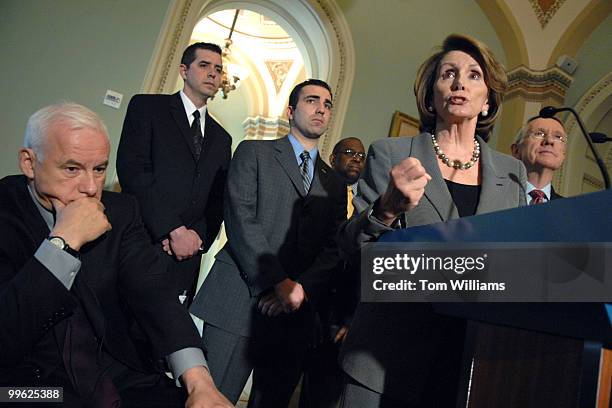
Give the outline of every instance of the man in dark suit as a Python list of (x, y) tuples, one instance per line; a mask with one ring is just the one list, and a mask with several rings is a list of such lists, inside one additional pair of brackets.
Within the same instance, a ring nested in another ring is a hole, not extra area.
[(287, 113), (290, 123), (290, 135), (279, 140), (263, 141), (244, 141), (238, 146), (230, 167), (226, 195), (225, 221), (228, 243), (218, 254), (211, 270), (191, 308), (191, 312), (204, 320), (203, 342), (209, 353), (209, 365), (214, 381), (231, 402), (237, 401), (251, 370), (254, 370), (249, 407), (286, 407), (301, 374), (306, 351), (315, 339), (315, 308), (320, 296), (327, 290), (330, 277), (340, 261), (334, 240), (336, 229), (345, 217), (346, 197), (342, 180), (320, 159), (317, 147), (319, 138), (326, 131), (332, 112), (332, 97), (330, 87), (321, 80), (309, 80), (297, 85), (291, 93)]
[(527, 176), (526, 197), (529, 204), (537, 204), (563, 197), (556, 193), (552, 185), (552, 180), (555, 172), (562, 166), (565, 156), (567, 136), (562, 122), (556, 118), (544, 118), (537, 116), (528, 120), (526, 124), (519, 130), (515, 143), (511, 147), (513, 156), (523, 162), (527, 170)]
[[(317, 310), (321, 324), (321, 331), (319, 340), (309, 354), (307, 365), (302, 382), (300, 397), (300, 408), (334, 408), (338, 406), (344, 378), (343, 373), (337, 361), (340, 347), (349, 329), (350, 321), (359, 299), (360, 281), (359, 258), (348, 262), (343, 262), (332, 276), (330, 288), (319, 303)], [(357, 182), (364, 170), (366, 154), (364, 146), (360, 139), (353, 137), (341, 139), (335, 146), (329, 158), (332, 168), (342, 179), (346, 187), (347, 203), (346, 217), (350, 218), (354, 211), (352, 199), (356, 194)]]
[(207, 112), (206, 101), (215, 94), (221, 82), (222, 65), (221, 50), (217, 45), (208, 43), (194, 43), (184, 51), (180, 67), (180, 74), (184, 81), (184, 90), (172, 95), (137, 95), (132, 98), (127, 111), (117, 155), (117, 172), (124, 192), (134, 195), (140, 206), (145, 224), (154, 243), (166, 254), (165, 258), (176, 280), (178, 295), (186, 294), (189, 304), (194, 292), (202, 254), (208, 250), (219, 231), (222, 220), (223, 190), (231, 153), (231, 137)]
[[(77, 104), (65, 103), (42, 108), (28, 122), (23, 148), (19, 152), (19, 164), (24, 176), (7, 176), (0, 181), (0, 330), (0, 385), (61, 386), (64, 391), (64, 406), (112, 407), (121, 399), (153, 406), (155, 402), (171, 406), (182, 406), (185, 398), (168, 384), (159, 361), (165, 357), (176, 378), (181, 378), (189, 395), (187, 406), (230, 407), (229, 403), (216, 389), (209, 375), (193, 322), (169, 288), (169, 274), (148, 242), (135, 200), (127, 196), (103, 191), (110, 147), (105, 126), (95, 113)], [(147, 347), (134, 343), (128, 330), (136, 320), (147, 336)]]

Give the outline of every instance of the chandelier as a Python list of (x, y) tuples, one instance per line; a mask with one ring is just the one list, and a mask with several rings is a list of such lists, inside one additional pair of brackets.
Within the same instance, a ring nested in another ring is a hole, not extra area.
[(233, 43), (231, 38), (235, 27), (240, 10), (236, 9), (228, 38), (225, 39), (225, 45), (222, 50), (223, 69), (222, 76), (222, 80), (220, 86), (220, 88), (223, 94), (223, 99), (227, 99), (227, 95), (238, 87), (241, 80), (247, 76), (248, 72), (242, 67), (236, 64), (230, 64), (229, 59), (231, 54), (231, 50), (230, 48)]

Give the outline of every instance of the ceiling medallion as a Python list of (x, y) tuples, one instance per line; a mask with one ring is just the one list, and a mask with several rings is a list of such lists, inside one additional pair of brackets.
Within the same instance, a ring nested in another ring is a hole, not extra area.
[(565, 1), (566, 0), (529, 0), (530, 3), (535, 13), (537, 18), (541, 25), (541, 28), (544, 29), (545, 27)]

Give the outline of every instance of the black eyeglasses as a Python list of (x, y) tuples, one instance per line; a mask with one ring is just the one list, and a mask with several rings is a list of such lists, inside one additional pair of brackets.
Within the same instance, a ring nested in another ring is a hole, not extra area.
[(366, 153), (362, 152), (358, 152), (351, 149), (343, 149), (345, 150), (340, 150), (339, 154), (340, 153), (348, 155), (354, 158), (360, 158), (361, 160), (365, 160), (366, 156)]

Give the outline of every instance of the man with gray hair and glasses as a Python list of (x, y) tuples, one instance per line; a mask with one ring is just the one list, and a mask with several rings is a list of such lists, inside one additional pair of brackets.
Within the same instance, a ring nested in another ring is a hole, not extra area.
[(556, 118), (545, 118), (537, 116), (528, 120), (526, 124), (519, 130), (516, 140), (511, 147), (512, 155), (523, 162), (527, 170), (527, 185), (526, 192), (528, 205), (543, 203), (562, 197), (553, 190), (552, 183), (554, 172), (562, 166), (566, 152), (567, 136), (562, 122)]
[[(143, 406), (224, 408), (232, 406), (216, 389), (207, 368), (197, 331), (185, 308), (178, 303), (170, 276), (150, 242), (140, 217), (136, 200), (126, 195), (103, 191), (110, 149), (107, 131), (99, 116), (83, 106), (72, 103), (62, 103), (39, 109), (28, 121), (24, 143), (18, 154), (18, 162), (22, 175), (7, 176), (0, 180), (0, 356), (0, 386), (63, 387), (63, 407), (94, 407)], [(185, 389), (179, 389), (165, 376), (166, 362), (176, 378), (181, 379)], [(136, 325), (146, 334), (139, 344), (131, 334)]]

